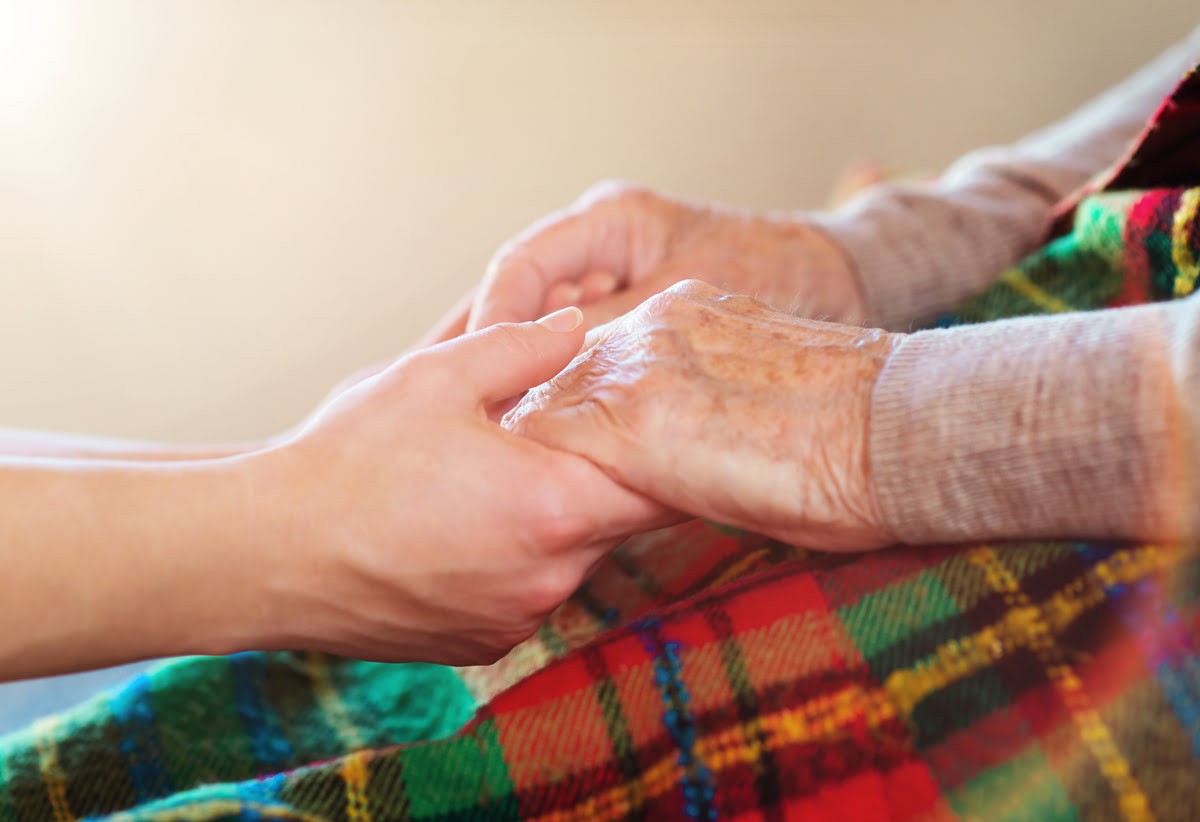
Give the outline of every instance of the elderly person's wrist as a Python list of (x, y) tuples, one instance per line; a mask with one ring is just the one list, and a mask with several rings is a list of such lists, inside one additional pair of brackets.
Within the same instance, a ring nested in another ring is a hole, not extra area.
[(1187, 493), (1182, 478), (1181, 412), (1171, 393), (1167, 308), (1148, 307), (1046, 318), (1031, 318), (912, 334), (892, 354), (875, 387), (871, 402), (869, 454), (874, 494), (887, 527), (903, 542), (924, 543), (1036, 537), (1147, 538), (1178, 536), (1190, 527), (1180, 517), (1186, 507), (1168, 491)]
[(1042, 244), (1053, 204), (1070, 189), (1057, 191), (1026, 167), (1024, 175), (1007, 168), (1012, 158), (1005, 150), (981, 150), (961, 160), (933, 182), (893, 182), (869, 190), (833, 212), (813, 215), (811, 220), (845, 250), (864, 296), (866, 323), (894, 330), (905, 330), (932, 319), (986, 287), (1000, 271), (1013, 264)]
[(801, 215), (770, 213), (754, 219), (753, 237), (775, 256), (772, 266), (779, 271), (778, 296), (771, 301), (774, 307), (796, 315), (853, 325), (863, 325), (868, 315), (866, 293), (850, 253), (823, 224), (820, 218), (810, 214)]
[(821, 550), (859, 551), (883, 547), (895, 541), (882, 525), (870, 491), (867, 428), (869, 404), (875, 380), (903, 335), (798, 318), (741, 295), (728, 295), (705, 283), (685, 280), (593, 334), (586, 352), (554, 380), (530, 392), (504, 422), (511, 430), (556, 449), (582, 455), (618, 481), (672, 509)]

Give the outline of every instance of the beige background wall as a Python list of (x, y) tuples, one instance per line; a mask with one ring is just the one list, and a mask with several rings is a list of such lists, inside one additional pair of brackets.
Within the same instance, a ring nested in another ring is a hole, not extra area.
[(1067, 110), (1143, 61), (1198, 21), (1192, 3), (1157, 0), (1008, 0), (986, 4), (953, 0), (756, 0), (752, 2), (467, 0), (439, 2), (144, 2), (0, 0), (0, 424), (176, 439), (255, 436), (288, 425), (344, 372), (403, 348), (479, 275), (492, 250), (508, 235), (604, 176), (643, 180), (684, 195), (771, 207), (814, 207), (845, 160), (858, 155), (933, 169), (976, 144), (1007, 140)]

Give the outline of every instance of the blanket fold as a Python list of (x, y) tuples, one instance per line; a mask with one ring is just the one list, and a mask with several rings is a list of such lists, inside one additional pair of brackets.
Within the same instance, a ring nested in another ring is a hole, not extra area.
[[(1057, 542), (898, 548), (859, 556), (818, 554), (699, 521), (628, 540), (534, 637), (493, 667), (467, 670), (354, 662), (310, 654), (247, 654), (170, 663), (91, 703), (0, 743), (0, 820), (60, 820), (115, 814), (124, 819), (537, 820), (693, 819), (1195, 819), (1200, 771), (1200, 557), (1194, 546)], [(1195, 179), (1153, 188), (1123, 186), (1089, 194), (1073, 208), (1071, 228), (941, 323), (949, 325), (1064, 310), (1085, 310), (1184, 297), (1195, 288), (1200, 239)], [(1193, 72), (1127, 163), (1132, 171), (1111, 180), (1146, 179), (1157, 157), (1172, 170), (1180, 161), (1177, 136), (1198, 133), (1200, 75)]]

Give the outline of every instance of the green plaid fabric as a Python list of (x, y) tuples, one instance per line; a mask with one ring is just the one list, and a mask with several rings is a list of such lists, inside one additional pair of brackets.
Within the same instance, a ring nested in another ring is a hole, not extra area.
[[(457, 672), (430, 666), (387, 666), (301, 654), (252, 654), (177, 662), (1, 744), (0, 820), (118, 815), (138, 820), (257, 818), (364, 820), (669, 819), (1195, 819), (1200, 811), (1200, 602), (1200, 554), (1191, 546), (1061, 542), (895, 549), (859, 556), (811, 554), (753, 535), (695, 522), (629, 540), (531, 639), (494, 667)], [(1093, 194), (1073, 209), (1073, 230), (1001, 277), (991, 289), (942, 321), (947, 324), (1187, 297), (1200, 274), (1200, 173), (1173, 147), (1169, 179)], [(1181, 116), (1200, 126), (1200, 76), (1193, 72), (1164, 108), (1136, 158), (1140, 174), (1150, 173)]]

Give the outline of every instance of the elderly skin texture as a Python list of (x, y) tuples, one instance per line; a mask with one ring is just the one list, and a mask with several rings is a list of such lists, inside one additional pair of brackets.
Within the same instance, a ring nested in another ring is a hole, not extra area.
[(795, 318), (746, 297), (726, 295), (710, 285), (685, 280), (630, 314), (591, 333), (590, 346), (557, 378), (531, 392), (506, 419), (506, 426), (541, 443), (585, 456), (620, 483), (682, 511), (730, 525), (751, 528), (787, 542), (833, 550), (863, 550), (890, 543), (872, 494), (867, 452), (870, 396), (888, 354), (898, 345), (903, 335)]

